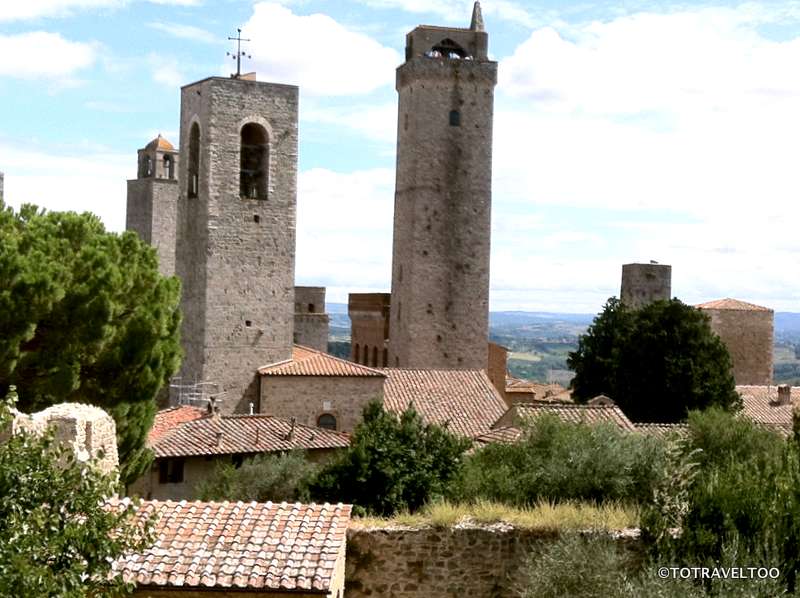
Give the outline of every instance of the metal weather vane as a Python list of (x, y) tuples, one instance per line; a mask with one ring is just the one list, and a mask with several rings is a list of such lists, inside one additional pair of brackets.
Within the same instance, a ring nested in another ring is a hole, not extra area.
[(236, 53), (226, 52), (226, 55), (236, 60), (237, 68), (236, 74), (232, 76), (238, 79), (241, 75), (241, 58), (245, 57), (251, 60), (252, 56), (241, 50), (241, 42), (248, 42), (252, 40), (241, 37), (241, 29), (237, 28), (237, 37), (228, 37), (228, 40), (233, 41), (237, 41), (237, 49)]

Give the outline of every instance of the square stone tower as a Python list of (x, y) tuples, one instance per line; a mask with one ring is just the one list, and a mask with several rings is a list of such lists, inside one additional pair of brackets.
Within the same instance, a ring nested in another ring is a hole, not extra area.
[(671, 297), (671, 266), (651, 261), (650, 263), (639, 263), (623, 264), (622, 269), (622, 275), (620, 296), (622, 303), (631, 308), (638, 309), (657, 301), (669, 301)]
[(497, 77), (497, 64), (487, 58), (488, 36), (484, 29), (479, 5), (476, 1), (471, 26), (467, 29), (426, 26), (418, 26), (406, 36), (406, 61), (397, 69), (396, 82), (399, 100), (389, 352), (389, 366), (442, 369), (487, 369), (490, 244), (493, 95)]
[(221, 393), (221, 412), (248, 412), (249, 402), (258, 402), (256, 368), (291, 358), (294, 314), (294, 294), (296, 195), (298, 148), (298, 87), (260, 82), (253, 79), (212, 77), (181, 88), (181, 166), (179, 188), (176, 270), (182, 281), (182, 342), (185, 354), (181, 372), (182, 383), (209, 382)]
[(126, 230), (136, 231), (142, 239), (156, 249), (159, 261), (159, 270), (163, 276), (171, 276), (175, 273), (176, 227), (178, 192), (178, 152), (171, 143), (160, 135), (138, 151), (137, 179), (127, 180)]
[(325, 287), (318, 287), (296, 286), (294, 291), (295, 297), (294, 330), (294, 343), (328, 353), (329, 317), (325, 310), (326, 306), (325, 300), (326, 292)]

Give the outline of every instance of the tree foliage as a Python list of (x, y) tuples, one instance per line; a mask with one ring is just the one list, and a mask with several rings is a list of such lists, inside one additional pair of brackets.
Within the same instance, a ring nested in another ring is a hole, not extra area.
[(631, 310), (615, 298), (610, 298), (585, 335), (580, 337), (577, 350), (569, 354), (568, 365), (576, 373), (572, 383), (573, 397), (579, 401), (585, 401), (599, 394), (609, 395), (633, 421), (673, 422), (685, 419), (688, 411), (715, 405), (728, 409), (741, 408), (741, 400), (736, 392), (728, 351), (717, 335), (711, 330), (708, 317), (699, 310), (678, 300), (658, 301), (637, 310)]
[(122, 480), (131, 482), (149, 465), (150, 455), (143, 445), (156, 411), (155, 396), (179, 365), (179, 281), (175, 278), (164, 278), (158, 273), (156, 252), (130, 231), (120, 235), (108, 233), (95, 215), (69, 212), (44, 212), (28, 204), (16, 213), (0, 201), (0, 395), (13, 383), (20, 389), (22, 410), (35, 411), (59, 402), (74, 401), (98, 405), (113, 414), (117, 427)]
[[(151, 524), (140, 525), (134, 522), (134, 504), (120, 504), (112, 510), (105, 501), (115, 493), (117, 482), (115, 474), (105, 474), (88, 464), (77, 461), (72, 450), (54, 442), (52, 435), (38, 436), (23, 432), (12, 436), (0, 445), (0, 596), (78, 598), (101, 595), (112, 596), (128, 593), (131, 588), (118, 577), (109, 577), (113, 561), (132, 551), (141, 551), (153, 541)], [(11, 403), (7, 400), (0, 403), (0, 430), (9, 431)]]
[(404, 510), (413, 512), (431, 500), (446, 495), (449, 483), (459, 474), (464, 451), (471, 445), (469, 440), (456, 436), (440, 426), (424, 423), (418, 413), (411, 406), (399, 416), (385, 411), (380, 402), (373, 402), (365, 407), (362, 421), (354, 432), (350, 447), (337, 458), (325, 466), (311, 487), (312, 496), (320, 500), (351, 502), (371, 514), (388, 515)]
[(201, 500), (277, 502), (288, 501), (306, 501), (308, 497), (308, 485), (317, 473), (318, 467), (307, 460), (306, 455), (301, 451), (294, 451), (284, 454), (262, 454), (246, 460), (237, 468), (231, 463), (218, 463), (210, 477), (201, 482), (196, 490)]

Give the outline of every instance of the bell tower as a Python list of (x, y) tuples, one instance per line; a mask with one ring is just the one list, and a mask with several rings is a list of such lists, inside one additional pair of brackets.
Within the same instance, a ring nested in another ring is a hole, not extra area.
[(475, 2), (470, 28), (419, 26), (406, 35), (405, 62), (396, 71), (396, 87), (399, 97), (396, 183), (388, 366), (395, 367), (454, 369), (487, 369), (493, 98), (497, 77), (497, 63), (488, 59), (488, 36), (484, 28), (479, 2)]
[(236, 75), (230, 78), (211, 77), (186, 86), (181, 89), (181, 168), (179, 182), (177, 252), (176, 270), (182, 281), (182, 342), (185, 355), (181, 372), (181, 384), (208, 382), (220, 398), (221, 412), (248, 412), (250, 402), (257, 403), (257, 367), (291, 358), (294, 315), (295, 224), (298, 145), (298, 87), (257, 81), (253, 75)]

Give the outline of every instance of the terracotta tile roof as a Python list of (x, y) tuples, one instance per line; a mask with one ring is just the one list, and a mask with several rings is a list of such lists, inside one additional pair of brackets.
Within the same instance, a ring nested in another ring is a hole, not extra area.
[(556, 383), (542, 383), (528, 380), (508, 377), (506, 381), (505, 393), (510, 394), (530, 394), (537, 400), (545, 400), (555, 402), (572, 402), (571, 391)]
[(756, 422), (777, 430), (783, 434), (788, 434), (792, 428), (793, 412), (800, 403), (800, 387), (796, 386), (791, 387), (791, 404), (778, 405), (778, 386), (737, 385), (736, 388), (743, 400), (743, 409), (742, 414)]
[(476, 442), (482, 445), (493, 443), (512, 443), (518, 441), (522, 436), (522, 429), (514, 426), (504, 426), (489, 431), (474, 438)]
[(506, 405), (484, 371), (478, 370), (432, 370), (387, 368), (382, 370), (388, 377), (384, 386), (384, 405), (390, 411), (402, 413), (411, 403), (427, 423), (447, 424), (451, 431), (471, 438), (488, 431), (492, 425), (506, 410)]
[(567, 422), (592, 424), (605, 422), (612, 423), (626, 431), (631, 431), (635, 429), (633, 424), (618, 407), (614, 406), (563, 404), (540, 402), (533, 402), (529, 403), (518, 403), (509, 408), (513, 421), (533, 419), (547, 413), (553, 414), (563, 421)]
[(176, 151), (173, 145), (159, 133), (157, 137), (147, 144), (145, 147), (146, 150), (153, 150)]
[(216, 417), (206, 417), (182, 423), (150, 445), (156, 457), (176, 457), (210, 455), (273, 452), (300, 449), (304, 450), (342, 448), (349, 446), (349, 436), (341, 432), (299, 424), (294, 424), (294, 430), (289, 438), (292, 425), (290, 421), (266, 415), (229, 415)]
[(144, 552), (123, 557), (115, 563), (114, 569), (122, 574), (124, 579), (139, 586), (169, 589), (184, 588), (283, 591), (301, 591), (327, 593), (335, 579), (337, 560), (344, 557), (345, 534), (351, 511), (351, 505), (321, 505), (256, 503), (144, 501), (138, 509), (136, 516), (141, 519), (155, 517), (156, 543)]
[(323, 352), (299, 345), (295, 345), (293, 349), (292, 358), (288, 360), (264, 366), (258, 369), (259, 374), (267, 376), (337, 376), (350, 377), (354, 376), (367, 377), (373, 377), (384, 376), (383, 372), (333, 356)]
[(637, 431), (649, 435), (662, 438), (670, 436), (674, 434), (681, 435), (687, 434), (689, 429), (687, 424), (677, 423), (635, 423), (634, 426)]
[(716, 300), (696, 305), (697, 308), (702, 309), (728, 310), (751, 311), (774, 311), (769, 308), (738, 300), (729, 298)]
[(188, 406), (178, 406), (158, 411), (155, 417), (153, 425), (148, 435), (148, 445), (151, 446), (182, 423), (202, 418), (207, 416), (207, 411), (198, 407)]

